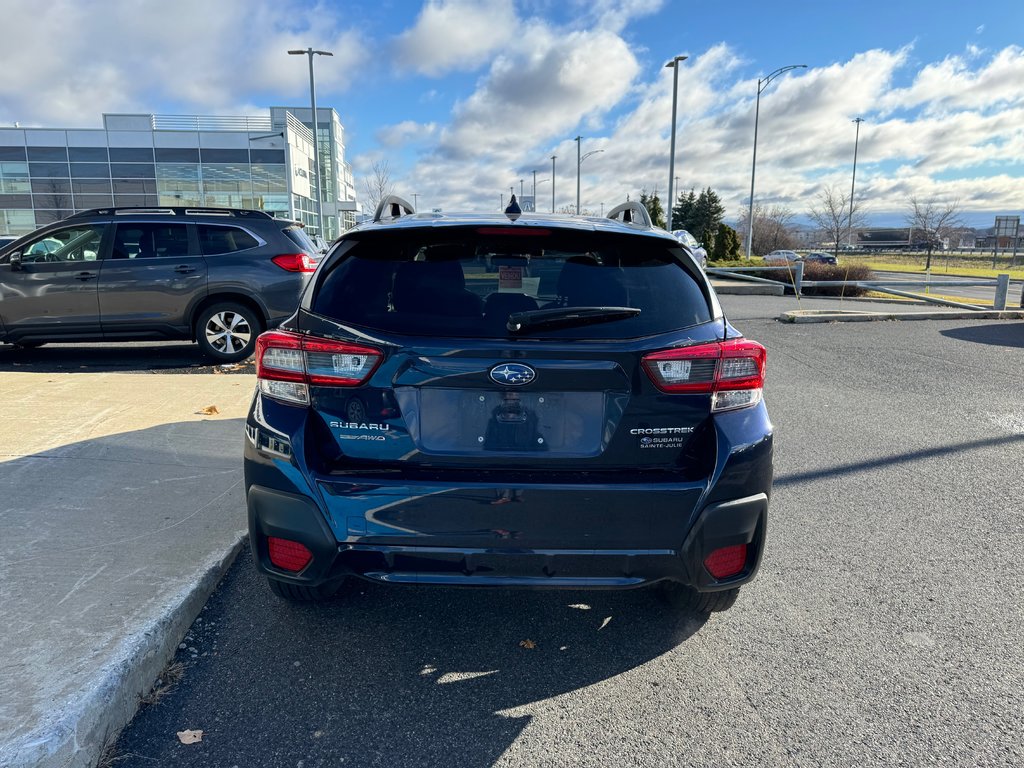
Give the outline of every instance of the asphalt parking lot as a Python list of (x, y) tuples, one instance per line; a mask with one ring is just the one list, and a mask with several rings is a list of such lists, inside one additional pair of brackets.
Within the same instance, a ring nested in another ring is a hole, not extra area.
[[(108, 754), (114, 765), (328, 766), (803, 765), (1020, 765), (1024, 759), (1024, 671), (1019, 566), (1024, 556), (1020, 466), (1024, 460), (1024, 408), (1019, 391), (1024, 362), (1024, 321), (957, 321), (791, 326), (774, 320), (795, 298), (725, 296), (722, 301), (736, 326), (769, 348), (767, 401), (776, 430), (776, 476), (766, 559), (758, 578), (730, 611), (700, 623), (672, 612), (651, 593), (470, 591), (350, 585), (337, 600), (318, 607), (294, 607), (273, 598), (244, 555), (235, 562), (176, 653), (180, 680), (142, 709)], [(215, 374), (189, 345), (162, 345), (122, 354), (83, 346), (0, 354), (0, 372), (151, 371)], [(203, 729), (202, 742), (182, 745), (176, 733)]]
[[(117, 766), (198, 765), (562, 766), (567, 765), (1020, 765), (1024, 759), (1024, 637), (1018, 581), (1024, 550), (1020, 469), (1024, 455), (1024, 410), (1019, 388), (1024, 364), (1024, 321), (957, 321), (784, 325), (773, 320), (793, 299), (723, 297), (733, 322), (770, 351), (766, 399), (777, 430), (776, 478), (766, 559), (756, 583), (745, 589), (734, 609), (702, 623), (669, 611), (652, 592), (540, 592), (391, 588), (357, 582), (327, 605), (302, 609), (277, 601), (241, 556), (190, 630), (178, 654), (182, 679), (156, 703), (143, 708), (113, 749)], [(201, 743), (181, 745), (177, 731), (203, 730)]]

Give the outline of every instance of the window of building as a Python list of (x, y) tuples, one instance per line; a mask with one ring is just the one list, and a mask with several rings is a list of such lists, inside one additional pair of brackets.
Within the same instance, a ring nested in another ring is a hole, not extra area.
[(71, 162), (97, 162), (108, 163), (108, 153), (106, 147), (70, 147), (68, 150), (68, 155)]
[(29, 210), (8, 210), (0, 209), (0, 229), (9, 234), (15, 234), (17, 235), (26, 234), (36, 229), (35, 217), (33, 211)]
[(33, 161), (53, 162), (52, 161), (67, 163), (68, 159), (67, 147), (27, 147), (28, 160)]
[(70, 178), (68, 163), (33, 162), (28, 162), (30, 175), (34, 178)]
[(110, 179), (110, 166), (105, 163), (70, 163), (71, 178), (91, 178)]
[(108, 150), (111, 163), (119, 162), (134, 163), (147, 163), (152, 164), (154, 161), (154, 153), (152, 148), (124, 148), (112, 147)]

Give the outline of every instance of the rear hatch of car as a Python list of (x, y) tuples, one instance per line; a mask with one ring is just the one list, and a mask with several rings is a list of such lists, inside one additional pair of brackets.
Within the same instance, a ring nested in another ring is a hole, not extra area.
[[(348, 520), (359, 498), (373, 514), (371, 522), (398, 525), (393, 499), (411, 541), (428, 531), (434, 543), (464, 544), (474, 531), (517, 529), (522, 544), (542, 545), (554, 519), (574, 520), (558, 535), (561, 545), (594, 546), (596, 541), (644, 544), (665, 540), (665, 526), (680, 528), (707, 486), (715, 464), (714, 410), (732, 409), (761, 384), (764, 349), (743, 340), (725, 340), (726, 329), (706, 281), (674, 241), (661, 237), (537, 227), (422, 228), (403, 233), (373, 232), (351, 237), (331, 256), (293, 327), (264, 338), (258, 351), (261, 392), (272, 400), (307, 408), (300, 435), (291, 435), (329, 507)], [(480, 509), (526, 493), (534, 503), (499, 512)], [(581, 509), (579, 488), (600, 489), (601, 510)], [(495, 515), (516, 517), (505, 526)]]

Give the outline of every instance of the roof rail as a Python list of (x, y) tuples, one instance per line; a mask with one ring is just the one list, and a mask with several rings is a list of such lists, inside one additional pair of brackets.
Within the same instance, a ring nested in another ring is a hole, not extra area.
[(373, 219), (374, 222), (379, 222), (384, 218), (398, 218), (404, 215), (410, 215), (415, 214), (415, 209), (409, 202), (396, 195), (389, 195), (380, 201), (376, 209)]
[(635, 224), (649, 228), (653, 228), (654, 226), (647, 209), (638, 201), (629, 201), (620, 204), (608, 211), (607, 218), (627, 223)]
[(187, 207), (170, 206), (148, 207), (116, 206), (112, 207), (96, 208), (76, 212), (67, 218), (75, 218), (99, 215), (155, 215), (184, 216), (195, 215), (237, 217), (261, 217), (270, 219), (274, 218), (268, 212), (256, 210), (209, 207)]

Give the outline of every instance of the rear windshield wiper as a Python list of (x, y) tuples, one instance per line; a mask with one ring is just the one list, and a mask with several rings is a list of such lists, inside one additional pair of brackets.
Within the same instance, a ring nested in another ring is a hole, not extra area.
[(624, 307), (593, 306), (589, 307), (572, 307), (532, 310), (510, 314), (506, 326), (508, 332), (517, 333), (534, 328), (563, 328), (608, 322), (633, 317), (642, 313), (640, 308)]

